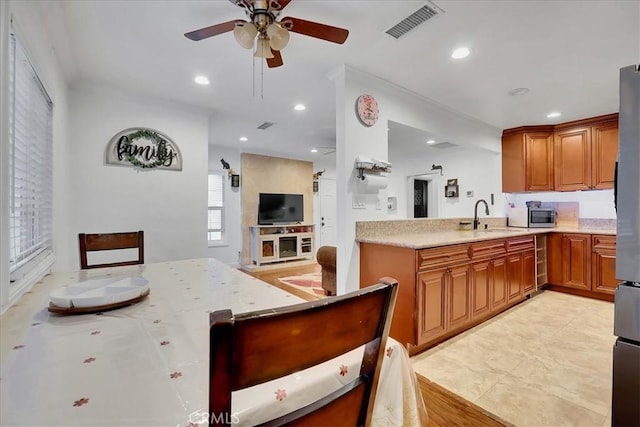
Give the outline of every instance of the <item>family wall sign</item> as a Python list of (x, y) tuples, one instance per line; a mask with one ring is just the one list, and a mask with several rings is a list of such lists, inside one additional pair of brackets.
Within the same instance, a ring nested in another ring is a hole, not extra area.
[(127, 166), (144, 169), (153, 169), (182, 170), (182, 156), (176, 144), (166, 135), (156, 130), (147, 128), (141, 128), (130, 128), (119, 132), (111, 138), (108, 144), (106, 152), (106, 163), (109, 164)]

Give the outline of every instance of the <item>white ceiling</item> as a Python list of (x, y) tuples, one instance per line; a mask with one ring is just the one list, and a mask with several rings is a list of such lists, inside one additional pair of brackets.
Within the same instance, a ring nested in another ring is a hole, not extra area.
[[(443, 12), (397, 40), (385, 34), (386, 30), (424, 5), (426, 1), (378, 0), (293, 0), (281, 14), (350, 29), (350, 36), (343, 46), (292, 33), (290, 43), (282, 52), (284, 66), (270, 70), (237, 44), (231, 32), (195, 42), (183, 37), (184, 32), (235, 19), (245, 19), (244, 12), (229, 1), (115, 0), (39, 1), (53, 43), (70, 86), (97, 85), (184, 104), (210, 112), (214, 121), (210, 143), (252, 152), (306, 159), (324, 155), (310, 153), (310, 148), (335, 145), (335, 87), (326, 75), (344, 63), (409, 89), (448, 108), (502, 129), (523, 125), (563, 122), (618, 111), (618, 75), (620, 67), (640, 62), (640, 2), (635, 0), (617, 1), (435, 0)], [(451, 51), (462, 44), (474, 49), (465, 60), (451, 60)], [(212, 81), (210, 87), (197, 86), (192, 79), (202, 73)], [(518, 87), (530, 88), (529, 94), (513, 98), (507, 92)], [(546, 119), (546, 114), (555, 109), (563, 112), (559, 119)], [(277, 123), (266, 131), (255, 129), (265, 121)], [(293, 111), (294, 103), (306, 103), (307, 111)], [(239, 142), (239, 136), (249, 137), (249, 142)]]

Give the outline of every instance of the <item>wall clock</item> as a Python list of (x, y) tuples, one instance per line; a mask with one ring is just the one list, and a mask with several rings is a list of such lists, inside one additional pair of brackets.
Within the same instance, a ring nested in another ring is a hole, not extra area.
[(373, 126), (376, 122), (379, 116), (379, 112), (377, 102), (373, 96), (367, 94), (363, 94), (357, 98), (356, 105), (356, 110), (357, 116), (363, 125), (368, 126)]

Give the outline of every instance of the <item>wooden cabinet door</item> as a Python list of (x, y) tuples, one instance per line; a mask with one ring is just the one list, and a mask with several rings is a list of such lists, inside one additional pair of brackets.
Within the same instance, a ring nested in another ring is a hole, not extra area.
[(615, 294), (615, 290), (620, 282), (615, 278), (616, 250), (616, 240), (615, 236), (605, 235), (591, 235), (592, 239), (591, 272), (592, 277), (591, 287), (592, 291), (609, 294)]
[(491, 269), (491, 261), (487, 260), (487, 261), (478, 262), (471, 265), (470, 269), (471, 279), (471, 318), (474, 320), (490, 314), (491, 306), (491, 292), (492, 280), (490, 271)]
[(557, 132), (555, 136), (555, 153), (554, 157), (555, 173), (555, 191), (565, 191), (586, 190), (591, 188), (591, 127), (578, 128), (566, 130)]
[(506, 257), (502, 257), (491, 260), (491, 295), (490, 293), (491, 300), (491, 311), (495, 311), (498, 310), (507, 304), (507, 268)]
[(523, 265), (523, 292), (525, 295), (529, 294), (535, 290), (536, 282), (536, 254), (535, 250), (533, 251), (528, 251), (524, 252), (522, 257)]
[(616, 279), (615, 274), (616, 253), (615, 250), (595, 249), (592, 255), (592, 285), (591, 289), (596, 292), (610, 294), (614, 294), (617, 287), (620, 282)]
[(449, 277), (448, 268), (444, 268), (417, 274), (417, 301), (418, 309), (417, 318), (418, 326), (417, 330), (418, 336), (418, 344), (423, 344), (445, 333), (447, 328), (445, 310), (447, 306), (447, 284)]
[(547, 238), (547, 282), (554, 285), (561, 285), (563, 281), (562, 273), (563, 269), (562, 249), (563, 235), (562, 233), (550, 233)]
[(448, 309), (447, 310), (447, 329), (455, 329), (469, 323), (471, 319), (470, 303), (471, 299), (471, 288), (470, 269), (468, 265), (462, 266), (449, 269)]
[(507, 279), (508, 303), (521, 297), (523, 293), (523, 259), (522, 254), (507, 255)]
[(503, 135), (502, 140), (502, 190), (504, 193), (519, 192), (525, 191), (526, 185), (526, 178), (524, 170), (526, 152), (523, 140), (523, 133), (519, 131), (507, 135)]
[(618, 150), (618, 122), (609, 122), (592, 127), (592, 178), (591, 187), (595, 189), (609, 189), (614, 187), (614, 173)]
[(545, 133), (529, 133), (525, 134), (526, 160), (525, 166), (526, 180), (526, 191), (552, 191), (554, 187), (553, 140), (553, 133), (543, 132)]
[(590, 235), (580, 234), (564, 234), (562, 240), (562, 281), (561, 285), (580, 289), (591, 290), (590, 281), (590, 273), (591, 269), (589, 253), (591, 252), (590, 247)]

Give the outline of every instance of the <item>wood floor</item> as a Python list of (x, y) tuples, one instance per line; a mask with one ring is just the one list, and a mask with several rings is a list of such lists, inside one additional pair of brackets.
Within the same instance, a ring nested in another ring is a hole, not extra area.
[[(487, 427), (512, 426), (509, 423), (484, 410), (476, 405), (464, 399), (422, 376), (417, 375), (419, 386), (426, 405), (429, 418), (428, 427), (472, 426)], [(310, 264), (260, 270), (244, 272), (272, 285), (283, 289), (306, 299), (313, 298), (310, 294), (302, 292), (296, 293), (294, 289), (288, 287), (277, 279), (284, 277), (319, 272), (321, 267), (317, 264)]]
[(274, 286), (284, 290), (308, 301), (320, 299), (322, 297), (312, 295), (309, 293), (287, 285), (279, 281), (278, 278), (321, 272), (321, 266), (316, 263), (307, 263), (289, 267), (260, 269), (252, 271), (241, 270), (244, 272)]

